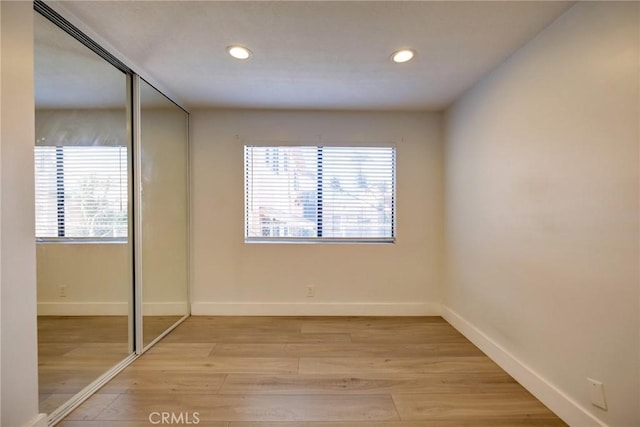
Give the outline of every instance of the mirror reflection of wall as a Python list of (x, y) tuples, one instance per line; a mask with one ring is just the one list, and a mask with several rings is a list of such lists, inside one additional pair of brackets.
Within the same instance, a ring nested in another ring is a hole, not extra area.
[(50, 413), (132, 352), (130, 319), (133, 285), (130, 221), (130, 113), (128, 91), (130, 76), (114, 67), (39, 13), (35, 13), (35, 75), (36, 133), (35, 150), (38, 324), (40, 412)]
[(189, 312), (188, 301), (188, 114), (141, 78), (140, 82), (141, 130), (140, 151), (141, 165), (141, 231), (143, 319), (143, 342), (145, 346)]

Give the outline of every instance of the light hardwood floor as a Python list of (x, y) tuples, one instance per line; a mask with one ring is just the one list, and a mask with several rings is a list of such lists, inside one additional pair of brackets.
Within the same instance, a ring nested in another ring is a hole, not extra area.
[(38, 356), (40, 411), (50, 413), (110, 368), (128, 356), (128, 325), (127, 316), (38, 316)]
[[(128, 316), (38, 316), (38, 322), (39, 408), (41, 412), (50, 413), (61, 405), (106, 371), (121, 361), (129, 354), (128, 345)], [(149, 342), (178, 320), (181, 316), (144, 316), (144, 336), (148, 338), (144, 341)]]
[[(64, 427), (127, 427), (152, 425), (148, 417), (155, 412), (169, 412), (194, 425), (196, 411), (200, 426), (219, 427), (403, 427), (428, 426), (559, 426), (565, 424), (440, 317), (191, 317), (66, 418), (60, 425)], [(151, 420), (158, 421), (160, 415), (154, 415)]]

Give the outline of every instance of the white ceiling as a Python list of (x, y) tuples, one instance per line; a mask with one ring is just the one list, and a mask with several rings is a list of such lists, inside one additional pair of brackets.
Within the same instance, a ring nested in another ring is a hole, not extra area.
[[(333, 109), (438, 110), (445, 108), (486, 73), (494, 68), (571, 6), (569, 2), (468, 2), (378, 1), (209, 1), (202, 2), (180, 1), (105, 1), (101, 2), (63, 1), (62, 6), (119, 50), (169, 91), (181, 97), (189, 107), (213, 107)], [(388, 57), (399, 47), (411, 47), (418, 52), (415, 60), (406, 64), (393, 64)], [(254, 56), (243, 63), (228, 56), (225, 49), (229, 44), (241, 44), (250, 48)]]
[[(51, 22), (39, 14), (35, 14), (34, 29), (34, 69), (35, 101), (37, 109), (86, 109), (126, 109), (128, 100), (126, 74), (116, 68)], [(146, 82), (141, 81), (140, 100), (142, 108), (177, 108), (173, 103)]]
[(34, 68), (35, 102), (37, 108), (118, 108), (125, 109), (127, 101), (127, 89), (126, 75), (108, 63), (89, 49), (42, 16), (35, 14), (34, 29)]

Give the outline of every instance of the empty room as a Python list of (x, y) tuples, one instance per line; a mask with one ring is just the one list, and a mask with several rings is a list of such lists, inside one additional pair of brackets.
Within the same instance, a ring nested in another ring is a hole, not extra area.
[(225, 427), (640, 426), (640, 2), (450, 1), (0, 1), (0, 6), (1, 81), (0, 214), (0, 426), (5, 427), (122, 427), (166, 425)]

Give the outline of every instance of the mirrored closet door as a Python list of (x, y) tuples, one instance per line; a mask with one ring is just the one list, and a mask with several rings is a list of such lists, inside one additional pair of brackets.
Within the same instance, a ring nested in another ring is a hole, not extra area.
[(49, 413), (49, 423), (54, 424), (147, 349), (189, 314), (188, 278), (188, 113), (141, 78), (133, 71), (90, 39), (43, 2), (36, 1), (34, 45), (35, 59), (35, 140), (34, 149), (38, 317), (40, 412)]
[(35, 13), (35, 116), (36, 138), (34, 150), (35, 168), (39, 372), (40, 412), (51, 413), (133, 352), (132, 325), (133, 266), (131, 180), (131, 76), (115, 67), (39, 13)]
[(140, 239), (138, 251), (141, 255), (140, 264), (135, 277), (142, 282), (143, 343), (145, 347), (189, 312), (188, 303), (188, 114), (145, 81), (139, 78), (140, 119), (139, 158), (140, 199), (139, 224)]

